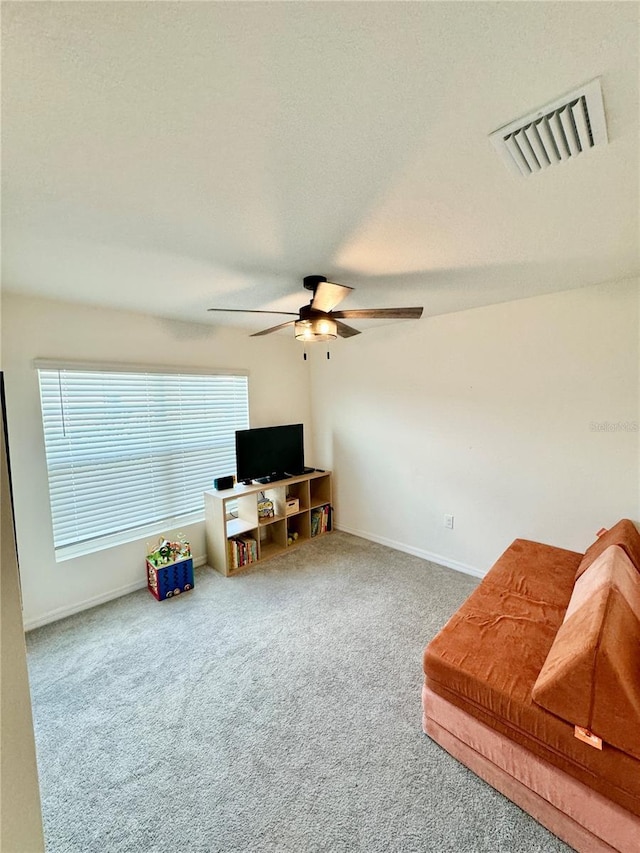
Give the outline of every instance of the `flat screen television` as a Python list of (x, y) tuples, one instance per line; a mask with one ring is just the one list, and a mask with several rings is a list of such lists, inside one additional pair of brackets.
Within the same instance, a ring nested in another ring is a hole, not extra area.
[(266, 483), (303, 473), (305, 469), (304, 461), (303, 424), (285, 425), (236, 431), (236, 476), (238, 481), (247, 483), (255, 480)]

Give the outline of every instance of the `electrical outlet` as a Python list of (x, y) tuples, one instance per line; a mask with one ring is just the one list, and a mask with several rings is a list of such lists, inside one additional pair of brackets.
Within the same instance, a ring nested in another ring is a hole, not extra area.
[(454, 516), (450, 514), (445, 514), (444, 517), (444, 525), (446, 528), (453, 529), (454, 525)]

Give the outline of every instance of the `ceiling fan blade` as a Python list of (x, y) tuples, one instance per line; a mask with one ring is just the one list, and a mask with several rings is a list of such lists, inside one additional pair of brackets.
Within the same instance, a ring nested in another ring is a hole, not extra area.
[(349, 287), (331, 282), (327, 281), (318, 283), (314, 295), (311, 306), (315, 310), (320, 311), (325, 313), (330, 311), (344, 299), (353, 289)]
[(280, 311), (251, 309), (239, 309), (217, 308), (208, 308), (207, 311), (214, 312), (250, 313), (271, 314), (298, 316), (297, 312)]
[(347, 338), (361, 333), (360, 331), (346, 324), (336, 320), (337, 331), (339, 336), (343, 338)]
[(420, 318), (423, 312), (423, 307), (412, 307), (410, 308), (391, 308), (369, 309), (355, 309), (343, 311), (332, 312), (332, 317), (336, 319), (380, 319), (384, 318), (399, 319), (415, 319)]
[(277, 331), (286, 327), (293, 326), (295, 323), (295, 321), (288, 321), (286, 322), (250, 335), (251, 337), (258, 336), (262, 336)]

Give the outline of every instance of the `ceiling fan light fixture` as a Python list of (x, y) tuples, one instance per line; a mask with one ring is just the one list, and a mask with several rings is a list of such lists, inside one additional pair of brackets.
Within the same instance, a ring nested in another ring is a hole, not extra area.
[(337, 338), (337, 324), (334, 319), (327, 317), (319, 317), (307, 319), (299, 320), (295, 322), (295, 338), (303, 343), (329, 341)]
[(334, 341), (337, 337), (348, 338), (361, 334), (358, 330), (343, 322), (343, 319), (419, 319), (423, 312), (423, 307), (383, 308), (375, 308), (334, 311), (335, 307), (354, 289), (334, 282), (330, 282), (323, 276), (307, 276), (304, 280), (304, 288), (313, 291), (313, 297), (309, 304), (301, 306), (298, 312), (251, 309), (234, 309), (210, 308), (209, 311), (232, 311), (236, 313), (250, 313), (283, 314), (296, 318), (254, 333), (250, 337), (259, 337), (276, 332), (286, 327), (294, 326), (295, 338), (303, 343)]

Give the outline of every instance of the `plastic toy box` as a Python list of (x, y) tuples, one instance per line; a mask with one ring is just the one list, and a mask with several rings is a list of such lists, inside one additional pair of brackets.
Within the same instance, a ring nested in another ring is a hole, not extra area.
[(194, 585), (193, 561), (189, 544), (181, 533), (176, 541), (170, 541), (161, 537), (155, 550), (149, 553), (146, 560), (148, 589), (158, 601), (163, 600), (192, 589)]
[(160, 601), (173, 596), (192, 589), (194, 585), (193, 558), (188, 558), (160, 566), (154, 566), (147, 558), (147, 572), (148, 588), (155, 598)]

